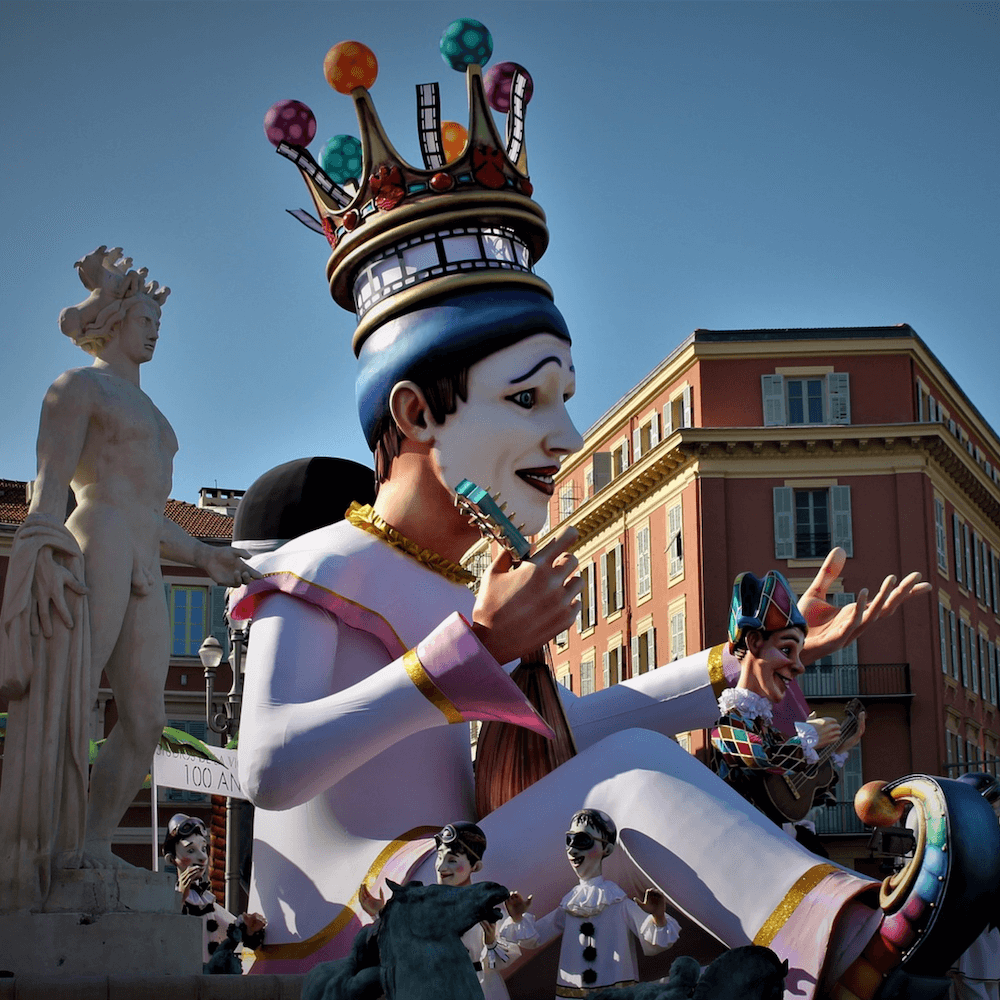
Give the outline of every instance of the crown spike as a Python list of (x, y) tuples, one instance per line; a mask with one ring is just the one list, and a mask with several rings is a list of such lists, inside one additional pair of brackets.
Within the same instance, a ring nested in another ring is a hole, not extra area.
[(469, 106), (469, 114), (468, 141), (464, 156), (475, 146), (485, 146), (502, 152), (506, 145), (497, 131), (495, 122), (488, 106), (482, 79), (481, 66), (471, 63), (466, 70), (467, 89)]

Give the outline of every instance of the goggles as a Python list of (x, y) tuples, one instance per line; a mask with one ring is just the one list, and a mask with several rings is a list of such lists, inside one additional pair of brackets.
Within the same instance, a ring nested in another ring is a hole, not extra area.
[(183, 839), (195, 833), (202, 835), (207, 839), (208, 835), (207, 827), (201, 819), (183, 814), (175, 814), (168, 822), (167, 830), (168, 836)]
[[(589, 851), (598, 841), (591, 834), (584, 831), (572, 831), (566, 833), (566, 844), (567, 848), (573, 848), (583, 851)], [(608, 842), (600, 838), (600, 843), (605, 844)]]

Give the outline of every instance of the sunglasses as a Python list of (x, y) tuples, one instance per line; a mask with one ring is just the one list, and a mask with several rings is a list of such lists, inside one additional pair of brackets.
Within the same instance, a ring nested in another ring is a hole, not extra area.
[[(589, 833), (582, 831), (566, 832), (566, 847), (573, 848), (583, 851), (590, 850), (598, 841)], [(603, 839), (599, 841), (605, 845), (607, 842)]]

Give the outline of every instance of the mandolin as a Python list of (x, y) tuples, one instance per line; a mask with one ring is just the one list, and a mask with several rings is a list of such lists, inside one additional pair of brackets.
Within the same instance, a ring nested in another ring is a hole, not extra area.
[(841, 728), (840, 738), (836, 742), (817, 750), (819, 759), (806, 769), (782, 774), (763, 774), (758, 776), (759, 786), (754, 800), (764, 811), (780, 822), (800, 822), (813, 807), (815, 799), (834, 784), (836, 777), (836, 770), (831, 760), (833, 754), (839, 751), (857, 732), (863, 707), (859, 700), (853, 698), (847, 705), (845, 710), (846, 716)]

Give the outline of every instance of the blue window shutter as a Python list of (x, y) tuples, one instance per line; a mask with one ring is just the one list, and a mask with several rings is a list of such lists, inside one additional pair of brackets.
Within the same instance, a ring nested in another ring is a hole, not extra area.
[(829, 422), (833, 424), (850, 424), (850, 416), (849, 373), (844, 372), (840, 373), (828, 373), (827, 378), (827, 385), (829, 416)]
[(946, 630), (946, 614), (944, 605), (939, 602), (939, 624), (940, 646), (942, 673), (948, 674), (948, 646)]
[(832, 545), (843, 547), (848, 557), (853, 557), (853, 541), (851, 507), (851, 495), (849, 486), (833, 486), (831, 490), (831, 499)]
[(782, 375), (761, 375), (764, 426), (783, 426), (787, 424), (787, 420), (785, 408), (784, 379)]
[(962, 555), (961, 524), (958, 514), (953, 512), (953, 535), (955, 559), (955, 577), (957, 583), (962, 584), (964, 579)]
[(952, 672), (952, 676), (957, 680), (959, 676), (958, 634), (955, 611), (949, 610), (950, 637)]
[(795, 558), (793, 508), (795, 504), (792, 487), (774, 487), (773, 492), (775, 550), (775, 559), (790, 559)]

